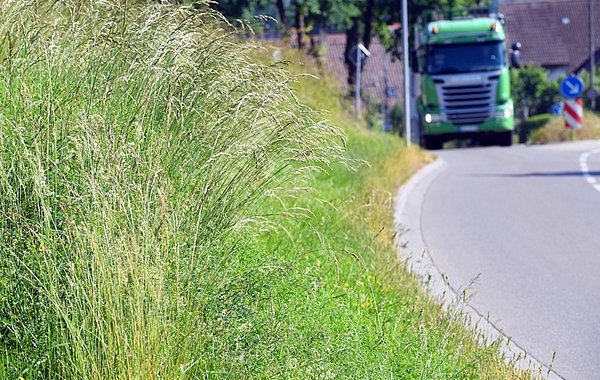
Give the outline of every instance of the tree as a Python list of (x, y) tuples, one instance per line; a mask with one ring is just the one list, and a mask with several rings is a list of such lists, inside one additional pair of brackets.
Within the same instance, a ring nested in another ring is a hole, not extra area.
[[(401, 9), (398, 0), (294, 0), (290, 2), (282, 0), (275, 0), (274, 4), (266, 0), (220, 0), (218, 7), (228, 18), (247, 18), (255, 15), (257, 11), (272, 8), (272, 15), (277, 14), (281, 29), (285, 32), (288, 20), (288, 15), (292, 14), (297, 32), (298, 47), (303, 48), (304, 35), (314, 24), (324, 24), (339, 30), (346, 31), (346, 63), (348, 67), (348, 83), (352, 89), (354, 85), (356, 73), (354, 63), (348, 59), (347, 53), (361, 41), (368, 49), (374, 34), (385, 38), (380, 39), (388, 51), (392, 52), (396, 57), (402, 58), (398, 48), (401, 34), (397, 33), (390, 36), (387, 24), (401, 19)], [(428, 10), (447, 13), (450, 8), (472, 7), (479, 5), (487, 5), (490, 1), (466, 0), (409, 0), (409, 30), (411, 30), (419, 15)]]
[(236, 19), (249, 20), (254, 16), (263, 13), (268, 8), (270, 4), (269, 0), (219, 0), (216, 6), (217, 10), (230, 19)]
[(559, 90), (560, 85), (558, 81), (554, 80), (546, 80), (540, 83), (536, 91), (536, 97), (539, 103), (535, 113), (550, 113), (553, 105), (557, 103), (562, 99)]
[(544, 69), (536, 65), (529, 65), (520, 69), (511, 71), (512, 97), (515, 103), (515, 116), (525, 120), (530, 116), (539, 113), (539, 109), (541, 104), (540, 99), (538, 99), (538, 89), (543, 83), (547, 81), (547, 75)]
[(370, 46), (372, 34), (373, 18), (374, 14), (375, 0), (366, 0), (367, 2), (365, 11), (363, 17), (364, 28), (363, 39), (363, 43), (367, 50)]
[(287, 21), (286, 10), (284, 2), (284, 0), (276, 0), (276, 7), (278, 12), (279, 22), (281, 32), (282, 36), (287, 36)]
[(535, 122), (528, 123), (527, 120), (532, 116), (550, 112), (552, 105), (560, 100), (559, 89), (559, 81), (548, 80), (546, 71), (542, 67), (535, 65), (529, 65), (516, 70), (511, 70), (512, 97), (515, 105), (515, 118), (520, 121), (517, 124), (516, 130), (520, 137), (521, 142), (525, 142), (530, 132), (539, 125)]

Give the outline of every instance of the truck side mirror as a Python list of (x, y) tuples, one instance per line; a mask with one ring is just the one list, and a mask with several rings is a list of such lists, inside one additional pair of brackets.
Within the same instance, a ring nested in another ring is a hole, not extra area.
[(501, 25), (505, 25), (505, 15), (502, 13), (498, 13), (498, 15), (497, 16), (499, 21)]
[(512, 48), (510, 54), (511, 67), (515, 68), (519, 68), (521, 66), (520, 57), (521, 42), (517, 42), (512, 44)]

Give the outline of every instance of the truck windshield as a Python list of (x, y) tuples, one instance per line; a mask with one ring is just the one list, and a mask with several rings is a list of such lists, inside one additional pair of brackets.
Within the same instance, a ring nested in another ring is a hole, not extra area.
[(505, 63), (504, 45), (502, 41), (488, 41), (475, 43), (443, 45), (431, 45), (427, 46), (427, 72), (430, 74), (446, 74), (467, 72), (496, 70), (503, 67)]

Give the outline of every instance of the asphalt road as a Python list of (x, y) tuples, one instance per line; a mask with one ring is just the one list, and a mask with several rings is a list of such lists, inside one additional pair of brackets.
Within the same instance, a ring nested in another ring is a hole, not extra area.
[(546, 145), (460, 149), (435, 152), (443, 163), (417, 191), (407, 201), (413, 209), (421, 208), (405, 223), (419, 233), (436, 268), (445, 275), (453, 289), (470, 288), (473, 295), (470, 305), (481, 315), (488, 315), (494, 326), (504, 331), (514, 343), (548, 367), (556, 351), (552, 376), (568, 379), (600, 379), (600, 141)]

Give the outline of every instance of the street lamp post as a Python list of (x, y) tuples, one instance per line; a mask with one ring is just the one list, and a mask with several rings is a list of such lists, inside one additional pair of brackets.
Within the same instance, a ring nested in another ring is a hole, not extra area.
[(408, 13), (407, 0), (402, 0), (402, 23), (403, 45), (403, 55), (404, 93), (404, 122), (407, 147), (411, 145), (411, 127), (410, 122), (411, 118), (410, 97), (409, 62), (408, 33)]
[[(595, 48), (594, 33), (593, 10), (593, 0), (588, 0), (589, 25), (589, 41), (590, 59), (589, 57), (590, 63), (590, 82), (589, 89), (594, 88), (595, 68)], [(591, 97), (590, 102), (591, 109), (595, 109), (595, 99)]]
[(361, 49), (357, 47), (356, 52), (356, 63), (355, 86), (355, 115), (357, 120), (360, 116), (360, 108), (361, 104), (360, 103), (361, 81), (361, 66), (362, 62), (361, 55)]

